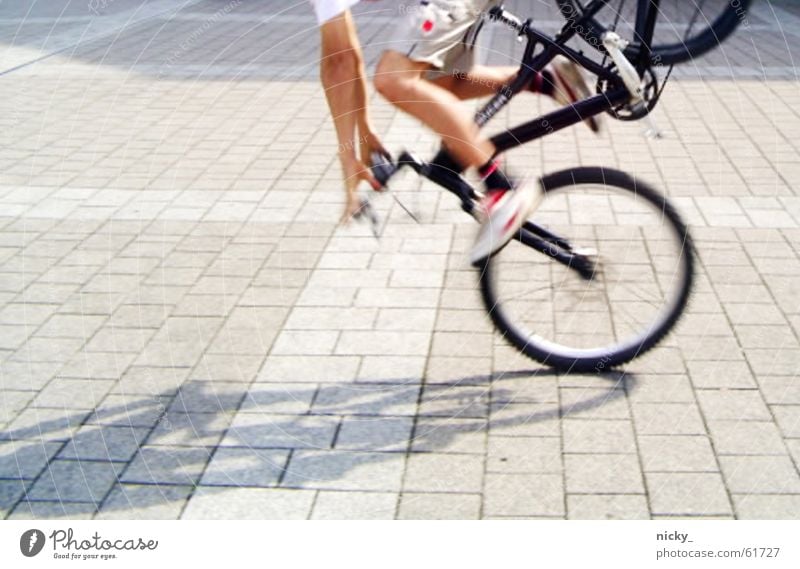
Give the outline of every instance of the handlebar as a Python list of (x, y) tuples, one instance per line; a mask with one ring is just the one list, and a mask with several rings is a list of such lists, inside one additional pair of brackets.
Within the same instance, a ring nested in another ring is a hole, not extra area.
[(524, 22), (519, 18), (506, 10), (501, 6), (496, 6), (491, 8), (488, 13), (491, 19), (503, 23), (516, 30), (520, 34), (524, 33), (526, 27), (526, 22)]

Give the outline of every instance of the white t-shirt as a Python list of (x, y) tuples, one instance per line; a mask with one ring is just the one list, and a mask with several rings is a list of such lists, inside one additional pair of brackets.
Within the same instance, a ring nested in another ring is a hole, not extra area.
[(360, 0), (310, 0), (314, 8), (317, 18), (319, 26), (336, 16), (337, 16), (357, 3)]

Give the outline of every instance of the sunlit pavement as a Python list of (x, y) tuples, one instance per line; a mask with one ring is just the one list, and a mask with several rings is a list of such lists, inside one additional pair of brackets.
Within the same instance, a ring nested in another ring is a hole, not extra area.
[[(800, 95), (794, 61), (800, 53), (800, 9), (790, 1), (759, 2), (736, 37), (708, 57), (676, 69), (654, 116), (667, 135), (660, 141), (643, 137), (644, 124), (605, 120), (606, 134), (598, 139), (579, 125), (512, 153), (509, 163), (534, 174), (580, 164), (612, 166), (635, 173), (668, 193), (691, 225), (701, 260), (695, 298), (680, 326), (660, 347), (611, 376), (557, 376), (508, 347), (486, 318), (467, 253), (477, 228), (455, 200), (432, 185), (409, 182), (403, 200), (422, 217), (418, 225), (390, 197), (376, 203), (388, 222), (380, 241), (364, 226), (336, 227), (343, 200), (334, 134), (318, 79), (318, 42), (313, 16), (306, 1), (44, 0), (0, 5), (0, 515), (9, 518), (665, 518), (800, 518), (800, 301), (800, 198), (794, 183), (800, 175)], [(433, 138), (373, 96), (373, 115), (388, 147), (433, 151)], [(356, 17), (371, 70), (397, 18), (395, 2), (362, 3)], [(506, 30), (494, 27), (483, 33), (490, 63), (514, 64), (520, 48)], [(520, 96), (490, 129), (510, 125), (552, 108), (550, 100)], [(555, 9), (517, 0), (506, 5), (524, 16), (526, 5), (543, 29), (555, 31), (559, 17)]]

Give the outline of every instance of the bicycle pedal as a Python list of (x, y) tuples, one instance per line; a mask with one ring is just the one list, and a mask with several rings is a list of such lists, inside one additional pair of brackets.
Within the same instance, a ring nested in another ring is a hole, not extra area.
[(398, 165), (392, 162), (391, 157), (379, 152), (373, 152), (370, 156), (372, 174), (380, 184), (382, 188), (385, 188), (388, 181), (391, 177), (398, 169)]

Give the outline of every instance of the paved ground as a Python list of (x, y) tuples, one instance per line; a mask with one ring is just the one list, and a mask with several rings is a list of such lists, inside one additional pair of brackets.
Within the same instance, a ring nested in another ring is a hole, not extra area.
[[(0, 516), (89, 518), (495, 518), (800, 517), (800, 302), (800, 195), (793, 184), (800, 174), (800, 95), (794, 63), (800, 36), (800, 9), (790, 1), (759, 2), (745, 29), (716, 53), (677, 72), (655, 117), (670, 135), (657, 143), (641, 137), (642, 125), (607, 122), (608, 134), (598, 140), (575, 128), (512, 155), (511, 162), (541, 172), (581, 163), (611, 165), (637, 173), (669, 192), (691, 223), (701, 257), (700, 278), (691, 311), (667, 342), (614, 377), (557, 376), (506, 347), (485, 318), (465, 252), (476, 230), (451, 198), (427, 184), (409, 198), (425, 220), (418, 226), (388, 199), (390, 224), (379, 242), (364, 227), (336, 228), (341, 199), (332, 129), (317, 79), (315, 28), (305, 2), (83, 0), (0, 3), (0, 439)], [(390, 147), (433, 148), (431, 139), (375, 97), (375, 118)], [(374, 63), (393, 21), (393, 2), (361, 6), (359, 19), (369, 61)], [(510, 62), (518, 47), (500, 29), (487, 34), (492, 62)], [(520, 97), (497, 126), (550, 108), (548, 101)], [(534, 2), (533, 14), (550, 30), (558, 18), (547, 2)]]

